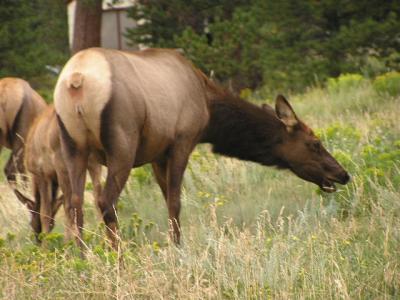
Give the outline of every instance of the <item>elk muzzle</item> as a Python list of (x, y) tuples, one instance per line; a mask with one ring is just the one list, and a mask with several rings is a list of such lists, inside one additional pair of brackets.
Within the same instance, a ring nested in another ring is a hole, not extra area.
[(348, 183), (350, 179), (350, 175), (344, 170), (339, 174), (335, 176), (329, 176), (325, 177), (320, 185), (321, 190), (325, 192), (331, 193), (336, 191), (336, 187), (335, 183), (338, 183), (344, 185)]

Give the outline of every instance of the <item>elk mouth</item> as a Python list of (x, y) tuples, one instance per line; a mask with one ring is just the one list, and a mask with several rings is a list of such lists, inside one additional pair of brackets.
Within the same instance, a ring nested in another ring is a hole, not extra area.
[(339, 177), (324, 177), (322, 181), (323, 182), (319, 184), (320, 187), (324, 192), (331, 193), (336, 191), (336, 187), (335, 183), (338, 183), (343, 185), (347, 184), (350, 180), (351, 179), (350, 175), (346, 172), (345, 172)]
[(330, 193), (334, 192), (336, 191), (336, 187), (333, 181), (326, 179), (324, 179), (322, 183), (320, 185), (320, 189), (325, 192)]

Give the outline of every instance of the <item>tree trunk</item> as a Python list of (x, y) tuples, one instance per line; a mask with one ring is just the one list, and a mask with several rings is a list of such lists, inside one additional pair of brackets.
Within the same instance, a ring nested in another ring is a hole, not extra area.
[(76, 0), (75, 16), (74, 25), (73, 41), (72, 46), (72, 55), (79, 51), (91, 47), (99, 47), (101, 44), (101, 28), (102, 6), (102, 0)]

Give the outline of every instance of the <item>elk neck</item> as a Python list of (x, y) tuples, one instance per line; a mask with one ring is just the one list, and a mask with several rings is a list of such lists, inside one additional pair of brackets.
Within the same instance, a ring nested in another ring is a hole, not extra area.
[(213, 152), (223, 155), (262, 164), (262, 165), (275, 166), (282, 168), (288, 168), (287, 164), (278, 157), (275, 150), (276, 146), (282, 141), (283, 136), (286, 132), (284, 125), (277, 117), (273, 110), (265, 110), (258, 106), (234, 96), (228, 92), (224, 92), (214, 99), (209, 102), (210, 120), (207, 128), (201, 142), (205, 143), (209, 143), (213, 145)]

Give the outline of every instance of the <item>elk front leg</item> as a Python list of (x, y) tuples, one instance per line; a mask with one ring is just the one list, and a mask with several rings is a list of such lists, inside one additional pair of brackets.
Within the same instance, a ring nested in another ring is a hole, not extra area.
[(181, 206), (180, 195), (181, 197), (181, 188), (184, 172), (186, 168), (190, 154), (195, 144), (193, 142), (186, 140), (179, 140), (170, 150), (167, 165), (166, 181), (167, 183), (167, 203), (169, 218), (170, 230), (170, 234), (175, 244), (180, 244), (180, 222), (179, 217)]
[(48, 180), (43, 178), (41, 178), (34, 180), (39, 183), (38, 184), (40, 196), (40, 218), (42, 230), (43, 233), (49, 233), (51, 230), (53, 221), (52, 218), (52, 188), (51, 181)]
[(32, 189), (35, 201), (34, 200), (33, 205), (30, 209), (31, 217), (31, 221), (30, 223), (35, 235), (35, 239), (37, 243), (40, 243), (39, 236), (42, 230), (40, 216), (40, 194), (39, 189), (37, 184), (33, 179), (32, 181)]
[(165, 159), (163, 159), (152, 163), (153, 172), (156, 180), (161, 190), (164, 197), (165, 201), (167, 201), (167, 164)]

